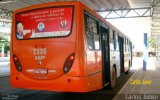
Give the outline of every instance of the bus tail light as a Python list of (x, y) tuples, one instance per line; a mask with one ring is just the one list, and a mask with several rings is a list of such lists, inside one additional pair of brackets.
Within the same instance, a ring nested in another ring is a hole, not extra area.
[(18, 58), (14, 53), (13, 56), (13, 60), (16, 68), (20, 73), (22, 71), (22, 67), (20, 62)]
[(63, 69), (64, 73), (67, 73), (71, 68), (75, 58), (75, 53), (73, 53), (69, 55), (66, 60), (64, 64), (64, 65)]

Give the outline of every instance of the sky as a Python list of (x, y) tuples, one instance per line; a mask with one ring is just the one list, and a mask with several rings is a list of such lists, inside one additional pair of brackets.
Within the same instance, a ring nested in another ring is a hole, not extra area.
[(143, 51), (144, 46), (143, 43), (143, 37), (144, 33), (148, 33), (147, 34), (149, 38), (151, 31), (151, 17), (145, 17), (141, 18), (131, 18), (115, 19), (108, 19), (109, 22), (125, 34), (131, 38), (129, 39), (131, 39), (134, 46), (134, 50), (137, 51)]

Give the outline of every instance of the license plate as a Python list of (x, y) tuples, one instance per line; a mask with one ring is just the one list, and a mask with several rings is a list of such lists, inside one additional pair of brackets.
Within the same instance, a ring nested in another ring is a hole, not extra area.
[(36, 69), (35, 72), (35, 74), (48, 74), (48, 69)]

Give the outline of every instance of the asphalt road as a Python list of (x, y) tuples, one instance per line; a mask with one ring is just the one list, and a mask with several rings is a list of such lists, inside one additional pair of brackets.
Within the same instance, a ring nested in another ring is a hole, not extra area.
[(87, 93), (65, 93), (45, 91), (37, 91), (33, 90), (19, 89), (11, 88), (10, 84), (9, 80), (10, 82), (9, 76), (1, 77), (0, 78), (0, 100), (2, 99), (3, 100), (112, 100), (113, 98), (119, 91), (124, 85), (127, 81), (127, 80), (136, 72), (132, 70), (128, 75), (123, 75), (117, 79), (116, 87), (112, 90), (108, 90), (104, 89), (99, 90)]
[[(0, 60), (0, 77), (6, 75), (4, 76), (9, 75), (10, 71), (9, 62), (1, 62)], [(1, 82), (1, 81), (0, 80), (0, 82)]]

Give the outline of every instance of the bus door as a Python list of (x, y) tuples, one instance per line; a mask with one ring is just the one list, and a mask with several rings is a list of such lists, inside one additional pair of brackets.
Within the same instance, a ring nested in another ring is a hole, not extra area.
[(110, 62), (109, 49), (110, 51), (109, 46), (109, 33), (108, 29), (104, 28), (105, 27), (100, 26), (101, 37), (102, 49), (102, 63), (103, 67), (102, 65), (102, 70), (103, 76), (102, 74), (103, 80), (103, 86), (105, 86), (109, 83), (110, 77)]
[(119, 43), (120, 57), (120, 64), (121, 74), (124, 73), (124, 55), (123, 42), (123, 38), (119, 36), (118, 40), (119, 38)]

